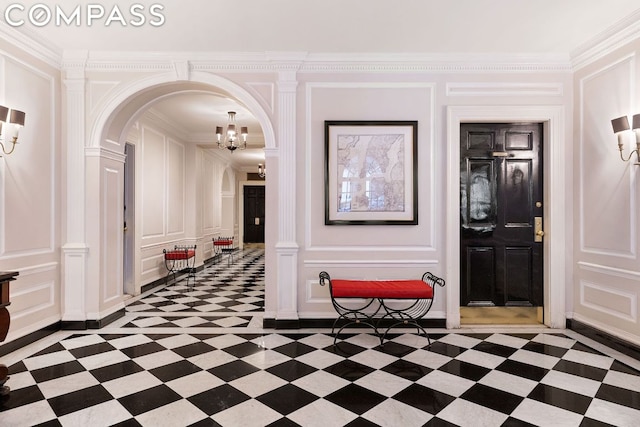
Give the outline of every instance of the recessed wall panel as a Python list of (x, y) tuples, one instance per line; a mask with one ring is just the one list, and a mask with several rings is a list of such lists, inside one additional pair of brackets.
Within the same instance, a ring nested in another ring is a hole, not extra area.
[(56, 182), (53, 158), (55, 158), (53, 99), (54, 95), (52, 78), (38, 73), (21, 63), (5, 58), (4, 65), (4, 75), (0, 76), (0, 83), (3, 87), (4, 98), (1, 104), (27, 112), (25, 126), (19, 134), (19, 142), (14, 152), (3, 161), (4, 170), (1, 194), (4, 194), (4, 200), (0, 200), (3, 205), (4, 219), (2, 240), (0, 248), (5, 250), (0, 255), (14, 255), (53, 250), (55, 220), (54, 203), (54, 190)]
[(143, 237), (152, 237), (164, 234), (165, 213), (166, 201), (166, 192), (165, 181), (166, 183), (165, 141), (164, 136), (146, 127), (143, 127), (142, 136), (142, 162), (143, 172), (142, 189)]
[(167, 218), (168, 234), (184, 233), (185, 191), (186, 191), (185, 174), (185, 151), (183, 146), (175, 141), (169, 139), (167, 142), (167, 192), (168, 196), (167, 201), (167, 210), (168, 214)]
[[(580, 160), (580, 175), (581, 213), (580, 234), (582, 250), (589, 252), (627, 257), (633, 256), (636, 250), (634, 241), (636, 218), (635, 209), (632, 203), (635, 199), (636, 187), (632, 179), (634, 172), (633, 165), (621, 161), (617, 147), (617, 140), (611, 129), (609, 121), (616, 116), (630, 113), (631, 95), (634, 91), (635, 83), (632, 58), (629, 58), (596, 73), (581, 81)], [(625, 137), (627, 151), (631, 145), (633, 136), (629, 132)]]

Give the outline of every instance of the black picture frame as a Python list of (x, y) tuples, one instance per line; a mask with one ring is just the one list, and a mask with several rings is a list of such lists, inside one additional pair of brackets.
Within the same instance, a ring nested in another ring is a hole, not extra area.
[(337, 121), (325, 121), (325, 225), (418, 225), (418, 180), (417, 173), (418, 121)]

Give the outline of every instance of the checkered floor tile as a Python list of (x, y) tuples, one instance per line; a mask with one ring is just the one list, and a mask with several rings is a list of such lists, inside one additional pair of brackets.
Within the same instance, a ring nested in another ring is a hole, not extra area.
[(186, 278), (152, 293), (128, 305), (126, 310), (131, 313), (158, 312), (174, 313), (181, 312), (197, 312), (201, 313), (218, 312), (232, 312), (236, 313), (261, 312), (264, 308), (264, 250), (255, 248), (242, 251), (234, 256), (234, 263), (228, 263), (225, 258), (209, 266), (197, 274), (195, 280)]
[(562, 334), (433, 334), (430, 348), (424, 338), (411, 334), (396, 335), (381, 348), (376, 337), (368, 334), (344, 335), (335, 348), (330, 334), (321, 333), (261, 334), (94, 334), (70, 336), (10, 367), (12, 394), (1, 406), (0, 418), (6, 427), (43, 424), (71, 426), (120, 425), (325, 426), (329, 425), (432, 426), (452, 425), (467, 426), (532, 425), (576, 426), (637, 426), (640, 421), (640, 372), (635, 370)]
[[(611, 350), (601, 346), (598, 352), (579, 333), (544, 330), (523, 334), (514, 330), (479, 333), (431, 333), (432, 344), (419, 335), (395, 333), (381, 348), (378, 338), (368, 333), (341, 334), (337, 346), (328, 331), (276, 333), (255, 326), (264, 305), (264, 251), (248, 250), (231, 265), (224, 262), (205, 268), (189, 286), (184, 280), (149, 294), (128, 305), (126, 317), (96, 332), (79, 333), (61, 332), (4, 357), (9, 359), (11, 396), (0, 400), (0, 425), (5, 426), (283, 426), (470, 426), (640, 426), (640, 362), (613, 358)], [(239, 334), (237, 326), (250, 333)]]
[(181, 316), (171, 317), (145, 316), (140, 316), (122, 326), (124, 328), (147, 328), (151, 327), (176, 328), (189, 328), (193, 327), (204, 328), (220, 328), (245, 327), (249, 325), (253, 317), (239, 316), (224, 317), (200, 316), (191, 316), (185, 317)]

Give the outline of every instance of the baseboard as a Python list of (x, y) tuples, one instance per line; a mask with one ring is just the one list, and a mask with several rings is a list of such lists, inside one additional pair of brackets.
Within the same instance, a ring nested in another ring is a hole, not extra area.
[(125, 316), (126, 311), (124, 308), (109, 315), (102, 319), (98, 319), (81, 321), (60, 321), (60, 330), (79, 330), (100, 329), (104, 327), (118, 319)]
[(613, 335), (573, 319), (567, 319), (566, 323), (567, 328), (595, 341), (605, 345), (623, 354), (638, 360), (640, 360), (640, 346), (622, 339)]
[[(267, 318), (263, 318), (263, 328), (268, 329), (300, 329), (323, 328), (329, 329), (333, 327), (335, 319), (312, 319), (282, 320)], [(417, 323), (424, 328), (446, 328), (446, 319), (422, 319)], [(387, 319), (380, 322), (379, 326), (383, 328), (387, 328), (396, 322), (394, 321)], [(364, 328), (371, 329), (368, 325), (360, 324), (362, 325), (354, 324), (349, 326), (349, 328)], [(338, 327), (344, 323), (338, 323)]]
[(60, 320), (58, 322), (19, 338), (0, 346), (0, 356), (6, 355), (36, 342), (54, 333), (59, 331), (61, 329)]

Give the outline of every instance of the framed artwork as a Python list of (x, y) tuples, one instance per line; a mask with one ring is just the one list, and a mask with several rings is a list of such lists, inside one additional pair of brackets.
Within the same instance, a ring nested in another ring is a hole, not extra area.
[(418, 225), (417, 174), (417, 121), (325, 121), (325, 225)]

